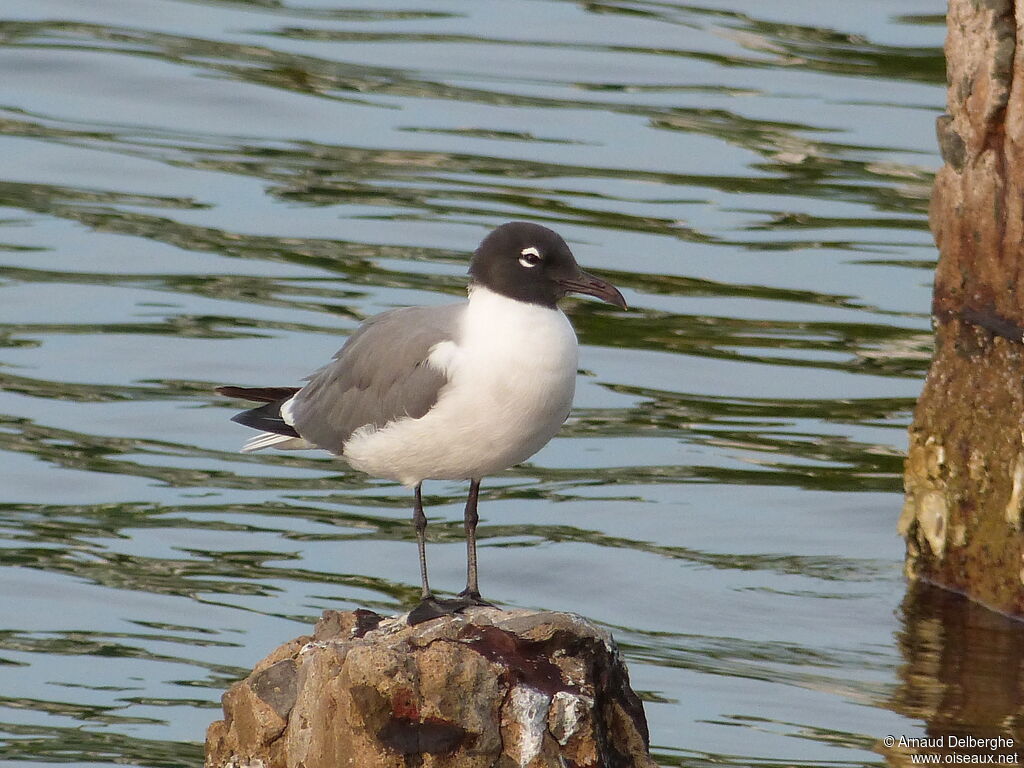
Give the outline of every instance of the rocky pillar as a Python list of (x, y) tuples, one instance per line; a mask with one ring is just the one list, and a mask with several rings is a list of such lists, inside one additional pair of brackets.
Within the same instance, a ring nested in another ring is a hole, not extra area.
[(1024, 47), (1018, 44), (1024, 19), (1024, 0), (949, 0), (947, 19), (948, 114), (938, 120), (938, 138), (945, 164), (935, 180), (929, 220), (940, 251), (933, 302), (936, 337), (935, 354), (914, 417), (905, 474), (906, 503), (899, 527), (907, 542), (907, 573), (965, 593), (988, 606), (1019, 615), (1024, 613), (1024, 337)]
[(460, 614), (409, 626), (403, 617), (384, 619), (370, 611), (325, 612), (313, 635), (286, 643), (257, 665), (249, 677), (233, 686), (223, 697), (224, 719), (209, 726), (206, 745), (206, 768), (338, 768), (345, 766), (364, 768), (420, 766), (462, 768), (540, 768), (566, 766), (613, 768), (653, 768), (642, 704), (629, 685), (627, 673), (609, 634), (578, 616), (559, 613), (474, 608)]

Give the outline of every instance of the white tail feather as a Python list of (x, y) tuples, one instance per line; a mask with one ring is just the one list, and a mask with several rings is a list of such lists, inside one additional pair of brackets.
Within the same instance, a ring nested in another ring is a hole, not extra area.
[(244, 453), (248, 453), (271, 447), (288, 450), (300, 450), (314, 447), (304, 439), (268, 432), (262, 432), (244, 443), (240, 451)]

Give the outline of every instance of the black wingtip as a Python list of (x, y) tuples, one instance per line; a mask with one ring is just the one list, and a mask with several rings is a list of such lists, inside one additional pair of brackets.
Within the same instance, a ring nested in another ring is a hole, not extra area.
[(284, 400), (277, 400), (249, 410), (238, 413), (232, 417), (231, 421), (259, 430), (298, 438), (300, 436), (293, 426), (284, 421), (280, 413), (280, 408)]
[(228, 385), (214, 387), (215, 392), (221, 395), (250, 401), (267, 403), (286, 400), (299, 391), (300, 387), (244, 387)]

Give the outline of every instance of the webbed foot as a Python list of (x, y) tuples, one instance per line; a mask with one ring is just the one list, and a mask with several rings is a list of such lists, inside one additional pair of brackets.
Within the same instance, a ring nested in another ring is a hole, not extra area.
[(491, 603), (483, 599), (478, 591), (466, 589), (457, 595), (457, 598), (465, 602), (467, 606), (496, 607)]
[(422, 600), (408, 615), (407, 622), (411, 626), (440, 617), (453, 615), (466, 608), (475, 606), (488, 607), (495, 607), (491, 604), (482, 599), (479, 593), (464, 592), (451, 599), (439, 598), (432, 595)]
[(422, 600), (408, 615), (407, 622), (411, 626), (440, 617), (452, 615), (472, 604), (461, 598), (449, 599), (438, 598), (433, 595)]

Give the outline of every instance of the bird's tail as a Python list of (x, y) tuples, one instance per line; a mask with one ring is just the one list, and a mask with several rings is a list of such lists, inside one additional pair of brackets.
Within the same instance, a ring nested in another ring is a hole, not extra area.
[(265, 448), (274, 447), (281, 449), (301, 449), (314, 447), (303, 439), (282, 414), (282, 406), (286, 403), (299, 391), (299, 387), (272, 387), (252, 388), (232, 386), (222, 386), (215, 389), (217, 393), (264, 404), (237, 414), (230, 420), (262, 431), (242, 445), (242, 452), (251, 452)]

